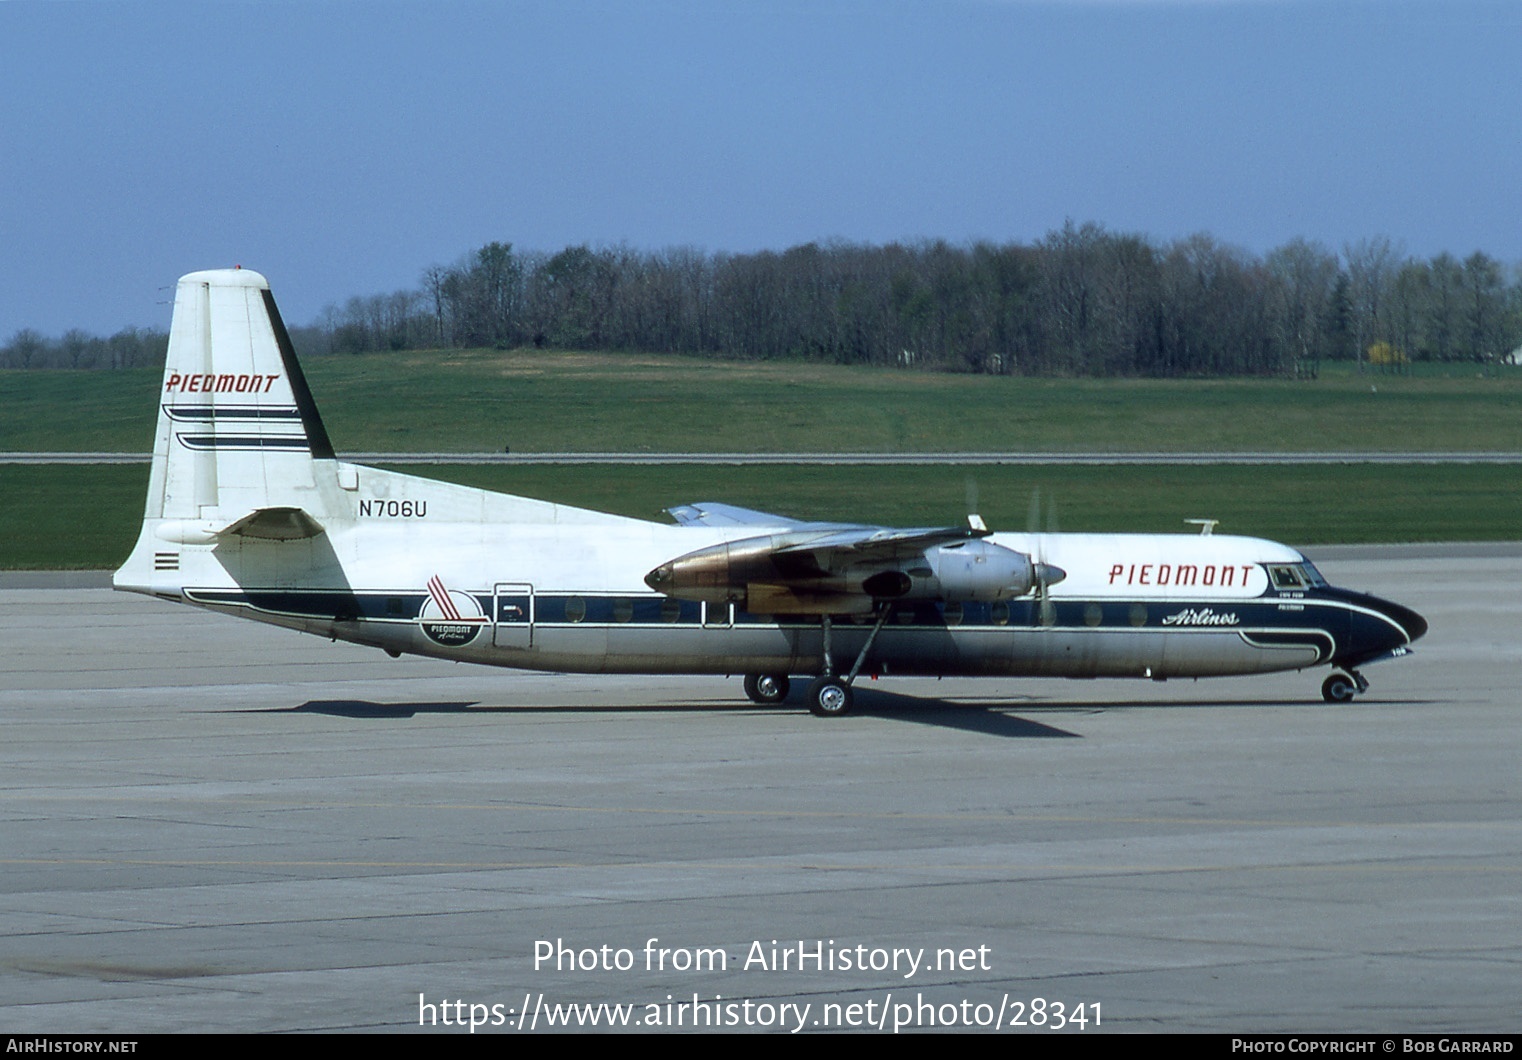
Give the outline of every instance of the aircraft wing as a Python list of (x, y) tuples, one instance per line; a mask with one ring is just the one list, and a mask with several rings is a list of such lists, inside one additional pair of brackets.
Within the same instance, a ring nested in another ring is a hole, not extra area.
[(930, 599), (1007, 599), (1030, 591), (1037, 573), (1030, 556), (981, 540), (991, 534), (980, 518), (971, 515), (966, 526), (904, 529), (823, 524), (770, 528), (773, 532), (718, 543), (675, 558), (652, 570), (644, 579), (651, 588), (670, 596), (716, 603), (733, 601), (756, 613), (831, 614), (871, 612), (876, 601), (911, 597)]
[(979, 522), (959, 527), (900, 529), (854, 527), (780, 546), (773, 550), (773, 555), (783, 561), (793, 556), (810, 555), (821, 569), (832, 570), (865, 564), (897, 561), (923, 554), (928, 548), (984, 537), (991, 533)]

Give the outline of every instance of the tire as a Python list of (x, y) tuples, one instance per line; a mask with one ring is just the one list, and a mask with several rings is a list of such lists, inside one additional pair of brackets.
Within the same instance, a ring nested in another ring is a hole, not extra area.
[(744, 692), (751, 701), (759, 705), (775, 705), (785, 701), (790, 690), (790, 681), (786, 675), (764, 674), (747, 674), (744, 678)]
[(820, 717), (839, 717), (850, 713), (853, 703), (852, 689), (837, 677), (822, 677), (815, 680), (810, 686), (808, 699), (810, 712)]
[(1350, 703), (1359, 691), (1353, 678), (1340, 673), (1334, 673), (1323, 682), (1321, 691), (1324, 700), (1329, 703)]

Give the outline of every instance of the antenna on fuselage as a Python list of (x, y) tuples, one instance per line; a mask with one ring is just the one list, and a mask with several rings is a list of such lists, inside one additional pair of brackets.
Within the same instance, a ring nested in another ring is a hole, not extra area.
[(1216, 519), (1193, 518), (1183, 520), (1187, 524), (1198, 525), (1200, 528), (1200, 536), (1211, 536), (1216, 526), (1219, 525), (1220, 520)]

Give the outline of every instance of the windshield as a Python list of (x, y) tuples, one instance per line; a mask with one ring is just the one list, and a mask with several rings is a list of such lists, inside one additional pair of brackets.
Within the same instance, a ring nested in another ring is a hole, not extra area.
[(1314, 587), (1324, 587), (1329, 584), (1310, 560), (1300, 564), (1300, 569), (1307, 584)]

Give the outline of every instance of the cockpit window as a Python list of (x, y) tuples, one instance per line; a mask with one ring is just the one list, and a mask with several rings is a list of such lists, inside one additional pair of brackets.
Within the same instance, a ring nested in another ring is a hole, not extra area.
[(1279, 590), (1297, 590), (1305, 588), (1305, 581), (1298, 566), (1290, 565), (1270, 565), (1268, 571), (1273, 587)]
[(1267, 568), (1273, 588), (1277, 590), (1300, 590), (1308, 587), (1323, 587), (1329, 584), (1309, 560), (1299, 564), (1271, 565)]

